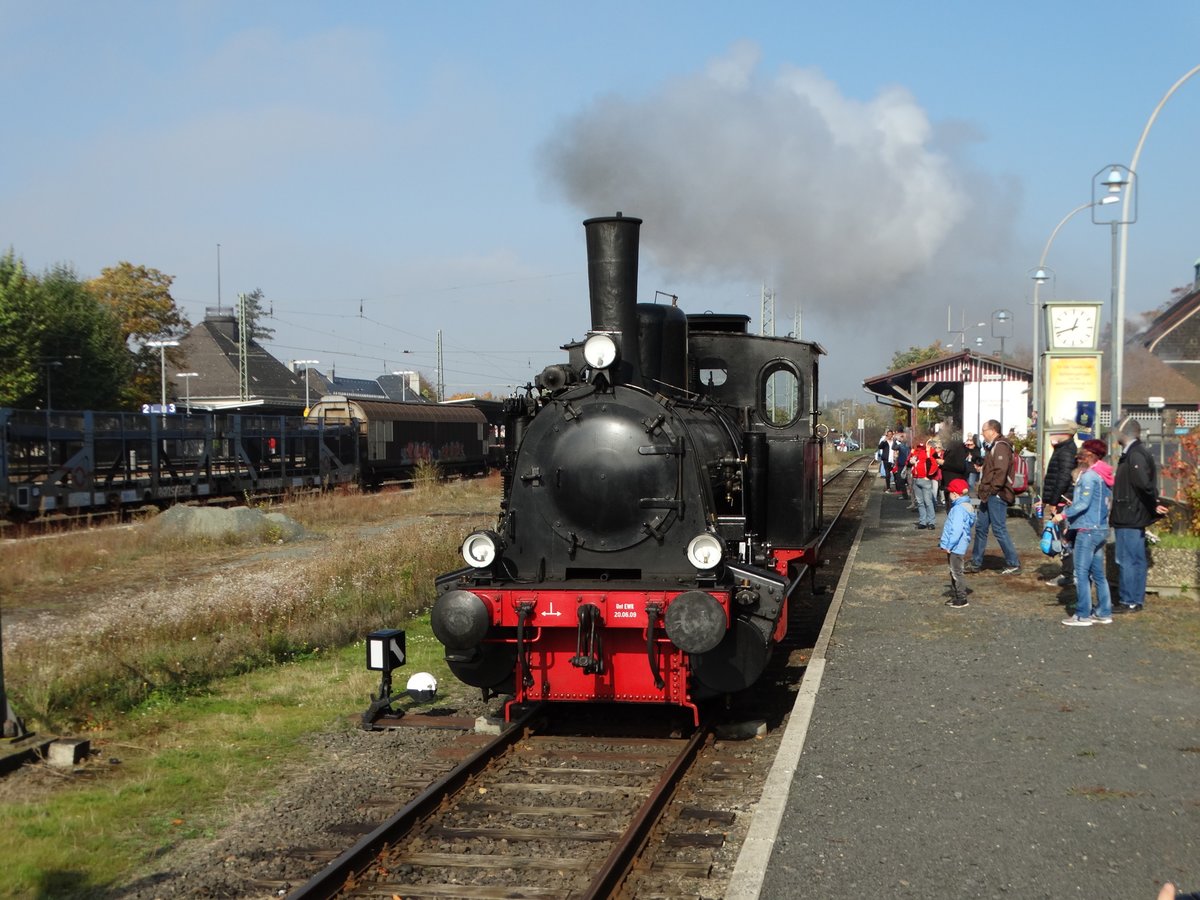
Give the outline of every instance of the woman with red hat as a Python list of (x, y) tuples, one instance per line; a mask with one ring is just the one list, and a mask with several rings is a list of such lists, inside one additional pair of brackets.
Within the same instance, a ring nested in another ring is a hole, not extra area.
[[(1077, 460), (1086, 468), (1076, 484), (1072, 502), (1067, 508), (1053, 517), (1055, 521), (1066, 521), (1074, 533), (1074, 569), (1077, 598), (1074, 614), (1061, 623), (1070, 626), (1090, 626), (1094, 623), (1109, 625), (1112, 621), (1111, 595), (1105, 574), (1105, 558), (1104, 549), (1109, 527), (1109, 512), (1112, 478), (1111, 467), (1101, 462), (1107, 454), (1107, 447), (1101, 440), (1089, 439), (1083, 443), (1077, 454)], [(1092, 586), (1096, 594), (1095, 615), (1093, 616)]]

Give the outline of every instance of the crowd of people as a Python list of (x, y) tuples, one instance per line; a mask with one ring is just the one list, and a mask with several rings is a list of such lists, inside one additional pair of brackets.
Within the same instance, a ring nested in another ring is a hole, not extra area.
[[(1157, 492), (1157, 470), (1152, 456), (1140, 441), (1140, 424), (1128, 418), (1119, 425), (1117, 437), (1121, 452), (1115, 467), (1108, 461), (1109, 446), (1093, 437), (1077, 443), (1075, 422), (1052, 422), (1046, 429), (1052, 449), (1041, 485), (1040, 524), (1051, 526), (1061, 549), (1061, 571), (1043, 583), (1049, 587), (1075, 587), (1075, 608), (1061, 624), (1078, 627), (1112, 623), (1113, 616), (1137, 613), (1144, 609), (1147, 576), (1146, 527), (1167, 512)], [(1019, 479), (1014, 433), (1004, 434), (1000, 422), (991, 419), (982, 425), (979, 434), (911, 435), (890, 428), (880, 440), (876, 454), (880, 476), (890, 494), (909, 501), (909, 509), (916, 512), (916, 530), (936, 529), (938, 508), (947, 510), (938, 545), (947, 552), (951, 584), (949, 606), (960, 609), (969, 605), (966, 575), (983, 571), (989, 533), (994, 535), (1003, 559), (1002, 576), (1020, 576), (1023, 568), (1007, 524), (1009, 507), (1015, 502)], [(1119, 572), (1116, 603), (1105, 575), (1105, 559), (1110, 529), (1115, 536), (1115, 559)]]

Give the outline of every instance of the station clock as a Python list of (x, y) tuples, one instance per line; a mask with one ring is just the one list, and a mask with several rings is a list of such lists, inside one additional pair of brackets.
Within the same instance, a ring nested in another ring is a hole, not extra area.
[(1100, 302), (1052, 302), (1046, 304), (1047, 346), (1051, 351), (1093, 351), (1097, 348), (1099, 335)]

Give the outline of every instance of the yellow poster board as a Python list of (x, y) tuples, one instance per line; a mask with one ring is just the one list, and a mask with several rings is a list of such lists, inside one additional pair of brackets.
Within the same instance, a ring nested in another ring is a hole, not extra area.
[[(1051, 451), (1047, 430), (1050, 424), (1061, 421), (1075, 421), (1079, 402), (1094, 401), (1096, 410), (1100, 409), (1101, 377), (1101, 353), (1062, 355), (1048, 353), (1044, 356), (1046, 385), (1044, 405), (1045, 413), (1045, 427), (1040, 429), (1042, 436), (1040, 454), (1043, 471)], [(1092, 423), (1090, 427), (1081, 429), (1095, 433), (1099, 423)]]

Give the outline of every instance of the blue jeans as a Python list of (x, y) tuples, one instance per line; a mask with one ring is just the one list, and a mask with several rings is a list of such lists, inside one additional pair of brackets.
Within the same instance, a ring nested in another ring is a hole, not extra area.
[(1095, 529), (1081, 529), (1076, 532), (1074, 543), (1074, 567), (1077, 598), (1075, 613), (1079, 619), (1090, 618), (1092, 611), (1092, 596), (1091, 585), (1096, 585), (1096, 617), (1110, 617), (1112, 611), (1110, 590), (1106, 579), (1104, 547), (1107, 537), (1107, 527)]
[(934, 502), (937, 483), (929, 479), (915, 477), (912, 479), (913, 495), (916, 503), (918, 514), (918, 524), (932, 527), (935, 523), (935, 511)]
[(1144, 528), (1124, 527), (1115, 527), (1115, 560), (1119, 568), (1118, 597), (1123, 605), (1138, 606), (1144, 604), (1148, 567)]
[(977, 568), (982, 566), (989, 525), (994, 533), (1008, 567), (1018, 567), (1020, 563), (1016, 550), (1007, 528), (1007, 504), (995, 494), (979, 505), (975, 527), (972, 563)]

